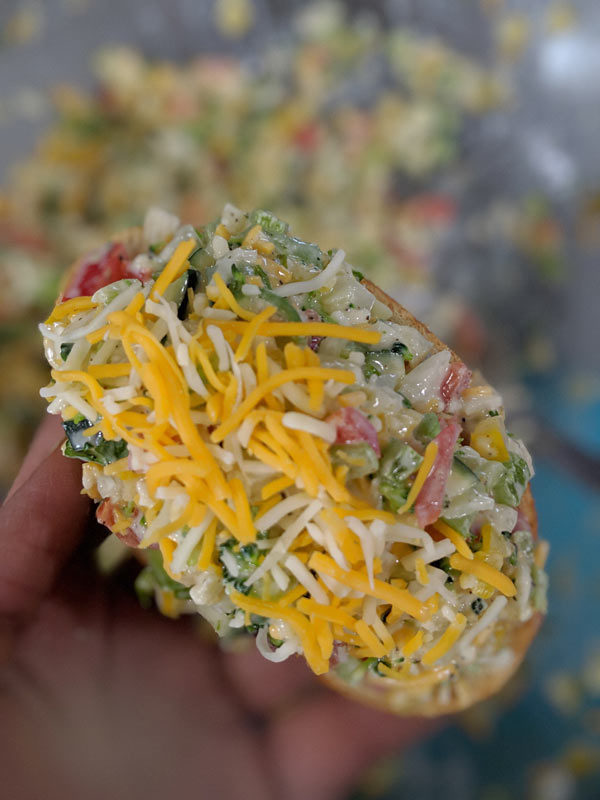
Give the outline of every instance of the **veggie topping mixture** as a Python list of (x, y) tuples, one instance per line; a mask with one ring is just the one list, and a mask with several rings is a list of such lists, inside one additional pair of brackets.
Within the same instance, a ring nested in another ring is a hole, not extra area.
[(154, 598), (164, 615), (200, 612), (222, 637), (249, 631), (264, 657), (277, 662), (299, 652), (317, 675), (333, 670), (345, 680), (405, 681), (428, 692), (441, 690), (456, 673), (484, 660), (508, 657), (499, 634), (545, 608), (544, 546), (536, 542), (518, 507), (534, 470), (525, 446), (506, 432), (501, 398), (445, 349), (441, 349), (413, 325), (398, 323), (346, 261), (344, 250), (326, 251), (292, 236), (284, 222), (263, 209), (247, 214), (228, 204), (218, 222), (197, 229), (158, 209), (149, 210), (142, 231), (82, 262), (48, 320), (41, 327), (53, 381), (41, 391), (51, 413), (61, 413), (67, 438), (63, 453), (83, 460), (83, 490), (99, 503), (98, 518), (129, 546), (141, 549), (146, 564), (135, 585), (144, 603)]

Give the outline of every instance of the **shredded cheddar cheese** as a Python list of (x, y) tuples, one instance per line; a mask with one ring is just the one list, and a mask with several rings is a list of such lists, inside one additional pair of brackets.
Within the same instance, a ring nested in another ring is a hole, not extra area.
[[(399, 434), (392, 389), (386, 389), (390, 411), (380, 409), (377, 385), (363, 367), (370, 348), (384, 353), (399, 329), (390, 321), (385, 348), (378, 318), (352, 326), (323, 321), (339, 274), (347, 292), (351, 271), (339, 249), (321, 273), (284, 265), (267, 224), (247, 223), (242, 213), (222, 219), (208, 237), (190, 238), (189, 228), (175, 233), (166, 256), (156, 256), (155, 282), (125, 282), (113, 292), (60, 302), (41, 328), (53, 353), (52, 383), (42, 391), (52, 413), (62, 413), (75, 455), (103, 446), (102, 458), (85, 466), (85, 490), (92, 498), (105, 500), (112, 531), (135, 537), (143, 558), (161, 557), (165, 576), (189, 589), (189, 599), (166, 579), (154, 587), (159, 610), (171, 618), (198, 609), (223, 632), (244, 626), (265, 626), (256, 640), (264, 655), (302, 653), (315, 674), (326, 673), (339, 660), (347, 666), (372, 658), (379, 662), (367, 678), (425, 693), (437, 692), (471, 651), (494, 644), (488, 628), (482, 636), (471, 598), (503, 594), (490, 604), (501, 625), (510, 624), (512, 605), (505, 600), (524, 590), (507, 576), (509, 544), (500, 554), (493, 515), (471, 532), (480, 549), (474, 554), (464, 537), (441, 518), (420, 528), (419, 506), (434, 484), (442, 488), (435, 509), (447, 508), (454, 497), (445, 497), (440, 465), (452, 461), (440, 435), (425, 445), (412, 432), (422, 411), (412, 408), (410, 432)], [(480, 457), (505, 463), (509, 459), (503, 417), (474, 421), (469, 445)], [(184, 274), (200, 241), (209, 241), (200, 260), (213, 258), (213, 269), (196, 285)], [(394, 487), (396, 464), (385, 474), (386, 454), (399, 445), (404, 465), (414, 463), (400, 487)], [(419, 371), (427, 365), (432, 343), (413, 332)], [(543, 567), (547, 550), (539, 543), (530, 553), (539, 570)], [(450, 592), (443, 557), (461, 574)], [(405, 498), (399, 508), (382, 489), (386, 481)], [(307, 321), (296, 321), (311, 309), (310, 303), (324, 303), (323, 313)], [(410, 381), (412, 365), (404, 362), (397, 381)], [(476, 387), (461, 395), (469, 402), (484, 395)], [(452, 424), (449, 411), (439, 415), (439, 425)], [(427, 408), (437, 408), (439, 398), (432, 397)], [(400, 393), (397, 406), (406, 414)]]
[(438, 446), (436, 442), (432, 440), (427, 446), (422, 463), (411, 487), (404, 505), (398, 509), (398, 515), (401, 515), (410, 509), (417, 498), (434, 464), (438, 451)]
[(421, 660), (422, 664), (426, 666), (431, 666), (446, 654), (454, 645), (463, 631), (466, 625), (466, 617), (462, 614), (457, 614), (455, 620), (450, 624), (437, 643), (424, 654)]
[(474, 575), (481, 580), (489, 584), (500, 591), (508, 597), (512, 597), (516, 595), (516, 588), (512, 580), (498, 570), (482, 561), (475, 559), (469, 560), (457, 552), (450, 557), (450, 565), (459, 571)]
[(90, 297), (77, 297), (62, 302), (56, 305), (51, 314), (47, 319), (45, 324), (48, 325), (79, 313), (91, 310), (97, 306)]
[(467, 559), (472, 561), (473, 557), (473, 553), (463, 537), (459, 533), (441, 519), (435, 522), (433, 526), (436, 530), (451, 541), (455, 545), (457, 552)]

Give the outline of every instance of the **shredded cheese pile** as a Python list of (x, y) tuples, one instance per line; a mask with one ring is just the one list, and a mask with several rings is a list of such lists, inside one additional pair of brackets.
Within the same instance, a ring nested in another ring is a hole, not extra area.
[[(437, 443), (428, 443), (404, 505), (392, 514), (352, 494), (346, 484), (348, 465), (333, 465), (329, 449), (337, 433), (327, 418), (357, 379), (353, 370), (322, 365), (320, 356), (296, 337), (329, 337), (375, 346), (382, 335), (371, 325), (348, 326), (325, 322), (288, 322), (276, 320), (275, 305), (254, 313), (241, 306), (217, 270), (203, 294), (189, 290), (189, 315), (181, 321), (175, 305), (164, 299), (165, 292), (188, 268), (195, 240), (181, 241), (154, 283), (133, 281), (106, 304), (82, 296), (58, 304), (42, 328), (49, 350), (68, 340), (72, 347), (65, 359), (51, 358), (53, 383), (41, 392), (50, 401), (49, 410), (69, 421), (82, 415), (93, 424), (82, 435), (126, 442), (129, 455), (105, 465), (86, 465), (83, 484), (94, 499), (113, 498), (110, 529), (117, 534), (135, 530), (140, 549), (159, 547), (168, 576), (190, 587), (191, 604), (210, 618), (208, 607), (224, 607), (232, 629), (267, 619), (271, 642), (279, 640), (281, 653), (302, 653), (315, 674), (328, 672), (336, 646), (357, 659), (378, 659), (378, 677), (426, 689), (445, 681), (455, 669), (449, 655), (471, 647), (476, 635), (482, 636), (516, 592), (515, 584), (482, 551), (474, 554), (463, 537), (441, 520), (427, 531), (420, 528), (411, 510), (436, 460)], [(467, 618), (457, 607), (456, 597), (445, 585), (449, 575), (431, 564), (447, 556), (455, 573), (476, 581), (497, 598), (477, 622), (478, 631), (466, 638)], [(253, 546), (259, 554), (252, 572), (241, 577), (236, 553)], [(164, 614), (178, 614), (174, 592), (162, 591), (158, 602)], [(269, 255), (269, 241), (261, 241), (259, 225), (243, 244)], [(340, 250), (316, 281), (341, 266)], [(401, 564), (410, 580), (390, 577), (391, 566)], [(279, 296), (291, 296), (294, 287), (287, 279)], [(278, 651), (259, 634), (267, 652)], [(229, 233), (221, 224), (214, 237)], [(122, 511), (129, 501), (134, 513)]]

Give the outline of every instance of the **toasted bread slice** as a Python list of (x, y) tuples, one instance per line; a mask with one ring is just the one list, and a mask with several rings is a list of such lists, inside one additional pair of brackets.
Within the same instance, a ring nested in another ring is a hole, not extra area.
[[(323, 680), (337, 691), (359, 701), (392, 713), (433, 717), (460, 711), (496, 693), (516, 671), (523, 659), (543, 620), (543, 614), (537, 613), (525, 622), (516, 624), (504, 632), (502, 648), (513, 654), (511, 658), (501, 660), (499, 666), (465, 672), (459, 671), (443, 696), (443, 700), (429, 690), (408, 688), (393, 679), (384, 679), (369, 675), (356, 685), (350, 685), (332, 672), (323, 676)], [(450, 350), (439, 338), (402, 306), (365, 278), (362, 282), (369, 291), (392, 311), (392, 321), (415, 328), (432, 343), (435, 351)], [(113, 237), (110, 241), (123, 243), (132, 257), (142, 248), (143, 234), (141, 227), (129, 228)], [(527, 520), (535, 538), (537, 538), (537, 516), (531, 491), (528, 486), (519, 508)], [(63, 292), (89, 255), (76, 261), (65, 275), (62, 285)], [(460, 361), (459, 356), (451, 350), (451, 361)], [(136, 556), (143, 556), (143, 551), (135, 550)]]

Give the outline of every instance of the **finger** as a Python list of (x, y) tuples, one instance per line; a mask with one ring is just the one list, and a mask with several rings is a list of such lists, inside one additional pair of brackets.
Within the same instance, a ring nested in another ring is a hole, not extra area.
[(316, 800), (329, 800), (345, 796), (362, 772), (375, 761), (417, 741), (440, 726), (440, 721), (417, 718), (402, 718), (379, 712), (331, 693), (313, 699), (286, 715), (275, 720), (269, 731), (269, 752), (272, 763), (278, 765), (281, 783), (281, 793), (288, 800), (302, 800), (306, 797)]
[(292, 656), (284, 663), (273, 663), (266, 660), (257, 650), (253, 640), (246, 642), (243, 650), (236, 652), (226, 652), (222, 654), (224, 671), (239, 699), (247, 710), (253, 713), (265, 715), (286, 706), (313, 691), (320, 689), (320, 685), (302, 658)]
[(0, 510), (0, 638), (0, 649), (7, 649), (7, 640), (31, 615), (52, 586), (60, 569), (74, 549), (86, 526), (89, 515), (89, 500), (80, 494), (81, 469), (79, 463), (63, 457), (59, 450), (53, 450), (13, 493)]
[(58, 416), (46, 415), (37, 430), (17, 476), (7, 494), (7, 500), (24, 484), (44, 458), (50, 454), (62, 441), (66, 437)]

